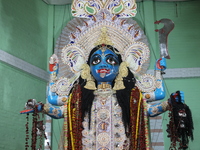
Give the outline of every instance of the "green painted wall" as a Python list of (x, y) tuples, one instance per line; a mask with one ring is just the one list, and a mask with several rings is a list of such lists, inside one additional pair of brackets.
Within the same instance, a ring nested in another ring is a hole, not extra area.
[[(50, 7), (40, 0), (0, 0), (0, 49), (21, 59), (44, 70), (48, 69), (47, 68), (48, 38), (49, 32), (49, 28), (48, 12)], [(20, 150), (25, 149), (25, 131), (26, 115), (20, 115), (19, 112), (24, 109), (24, 105), (27, 100), (31, 98), (35, 98), (39, 101), (45, 101), (46, 93), (46, 83), (43, 81), (37, 78), (10, 66), (4, 63), (0, 62), (0, 78), (1, 82), (0, 91), (0, 115), (0, 150)]]
[(19, 1), (11, 0), (6, 1), (2, 0), (0, 2), (0, 12), (1, 22), (0, 20), (1, 33), (0, 48), (5, 51), (9, 53), (38, 67), (42, 69), (46, 69), (46, 63), (43, 62), (46, 60), (47, 43), (48, 27), (48, 6), (44, 3), (39, 0), (17, 0)]
[[(34, 98), (38, 100), (45, 100), (46, 87), (46, 83), (16, 69), (6, 65), (7, 64), (0, 63), (0, 77), (1, 81), (0, 92), (0, 104), (1, 102), (0, 109), (0, 123), (0, 135), (1, 133), (0, 140), (0, 150), (20, 150), (24, 149), (25, 143), (25, 133), (26, 115), (20, 115), (19, 112), (24, 109), (24, 105), (27, 100), (31, 98)], [(30, 123), (31, 125), (31, 121), (30, 119)]]

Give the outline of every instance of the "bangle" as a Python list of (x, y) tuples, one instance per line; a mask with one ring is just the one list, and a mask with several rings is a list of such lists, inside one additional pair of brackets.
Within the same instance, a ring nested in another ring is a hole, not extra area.
[(46, 114), (47, 113), (49, 112), (49, 104), (43, 104), (42, 111), (42, 112)]

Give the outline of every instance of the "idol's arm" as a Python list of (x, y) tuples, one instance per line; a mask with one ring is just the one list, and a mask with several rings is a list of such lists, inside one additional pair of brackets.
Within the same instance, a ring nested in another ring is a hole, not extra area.
[[(172, 103), (172, 99), (170, 98), (166, 101), (161, 102), (154, 104), (147, 104), (147, 112), (150, 117), (154, 117), (168, 110), (169, 110), (170, 104)], [(174, 98), (176, 104), (177, 103), (183, 103), (183, 104), (185, 103), (184, 98), (184, 93), (183, 91), (179, 91), (179, 92), (172, 93), (171, 96), (172, 97)]]
[(29, 99), (25, 105), (25, 110), (24, 110), (20, 112), (21, 114), (37, 112), (42, 112), (48, 115), (53, 118), (60, 119), (58, 118), (63, 118), (63, 108), (65, 103), (68, 98), (68, 96), (60, 96), (57, 94), (55, 89), (56, 89), (54, 85), (56, 85), (58, 70), (59, 69), (58, 60), (57, 56), (54, 54), (50, 57), (49, 64), (50, 82), (48, 88), (48, 100), (49, 104), (45, 104), (39, 103), (34, 99)]
[(50, 83), (48, 87), (48, 102), (53, 105), (60, 106), (64, 105), (68, 98), (68, 96), (59, 96), (54, 90), (53, 92), (53, 87), (54, 83)]
[(56, 92), (56, 86), (57, 76), (59, 68), (58, 59), (56, 55), (54, 54), (50, 57), (49, 64), (49, 69), (50, 77), (50, 81), (47, 91), (48, 89), (48, 102), (53, 105), (60, 106), (64, 104), (68, 98), (68, 96), (59, 96)]
[(30, 99), (26, 102), (25, 106), (25, 110), (19, 112), (22, 114), (33, 113), (37, 113), (35, 112), (39, 113), (41, 112), (50, 116), (51, 117), (56, 119), (63, 118), (63, 113), (65, 105), (61, 106), (53, 106), (50, 104), (43, 104), (40, 102), (38, 102), (34, 99)]
[(163, 71), (166, 69), (166, 59), (164, 58), (162, 58), (158, 60), (157, 61), (155, 65), (155, 71), (156, 83), (156, 87), (155, 91), (151, 92), (149, 92), (143, 93), (143, 97), (148, 101), (151, 101), (160, 100), (164, 99), (166, 94), (163, 81), (162, 76)]
[[(50, 57), (49, 64), (50, 82), (48, 88), (48, 102), (51, 104), (44, 104), (42, 112), (50, 116), (51, 117), (56, 119), (63, 118), (63, 114), (64, 106), (60, 106), (65, 104), (63, 103), (67, 100), (68, 96), (59, 96), (56, 92), (55, 85), (57, 80), (57, 76), (59, 68), (58, 59), (56, 55), (54, 54)], [(53, 106), (54, 105), (56, 106)]]
[(149, 104), (147, 106), (147, 110), (148, 116), (153, 117), (154, 117), (168, 110), (169, 108), (169, 106), (168, 101), (164, 101), (164, 102), (157, 103), (155, 104), (151, 104), (153, 105)]
[(64, 106), (53, 106), (49, 104), (44, 104), (42, 112), (55, 119), (59, 119), (64, 117), (63, 114), (64, 110)]

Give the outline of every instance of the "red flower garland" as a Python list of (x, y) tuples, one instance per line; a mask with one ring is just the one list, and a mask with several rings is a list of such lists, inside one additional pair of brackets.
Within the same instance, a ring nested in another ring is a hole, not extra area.
[[(70, 107), (71, 105), (70, 112), (71, 116), (68, 116), (68, 126), (69, 124), (71, 119), (72, 129), (72, 133), (68, 132), (68, 149), (72, 149), (72, 147), (76, 150), (82, 150), (82, 132), (83, 128), (82, 125), (82, 121), (81, 116), (82, 118), (81, 107), (81, 89), (80, 85), (76, 85), (72, 93), (71, 102)], [(70, 130), (69, 126), (68, 127), (69, 132)], [(71, 133), (72, 135), (72, 136), (70, 135)]]
[[(130, 136), (130, 149), (136, 150), (137, 149), (143, 150), (144, 149), (146, 150), (146, 141), (145, 130), (144, 109), (143, 100), (140, 100), (140, 92), (138, 88), (133, 88), (135, 89), (132, 89), (130, 101)], [(139, 108), (139, 112), (138, 110)]]

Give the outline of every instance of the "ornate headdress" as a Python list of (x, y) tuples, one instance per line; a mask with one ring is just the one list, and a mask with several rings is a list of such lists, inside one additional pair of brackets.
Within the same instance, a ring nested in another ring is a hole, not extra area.
[[(72, 6), (72, 13), (74, 17), (79, 17), (71, 20), (63, 30), (56, 44), (55, 53), (60, 60), (59, 66), (60, 64), (58, 77), (62, 77), (60, 80), (65, 83), (65, 95), (69, 92), (72, 87), (74, 82), (78, 79), (81, 73), (82, 67), (83, 64), (87, 63), (88, 57), (92, 49), (97, 45), (106, 44), (111, 45), (117, 49), (122, 57), (122, 59), (127, 65), (136, 78), (138, 86), (142, 91), (151, 91), (155, 89), (154, 82), (155, 82), (153, 77), (144, 73), (147, 71), (149, 65), (150, 51), (149, 51), (147, 39), (137, 22), (130, 18), (136, 16), (136, 4), (134, 0), (97, 0), (93, 1), (81, 0), (74, 0)], [(143, 82), (144, 78), (152, 81), (150, 85)]]

